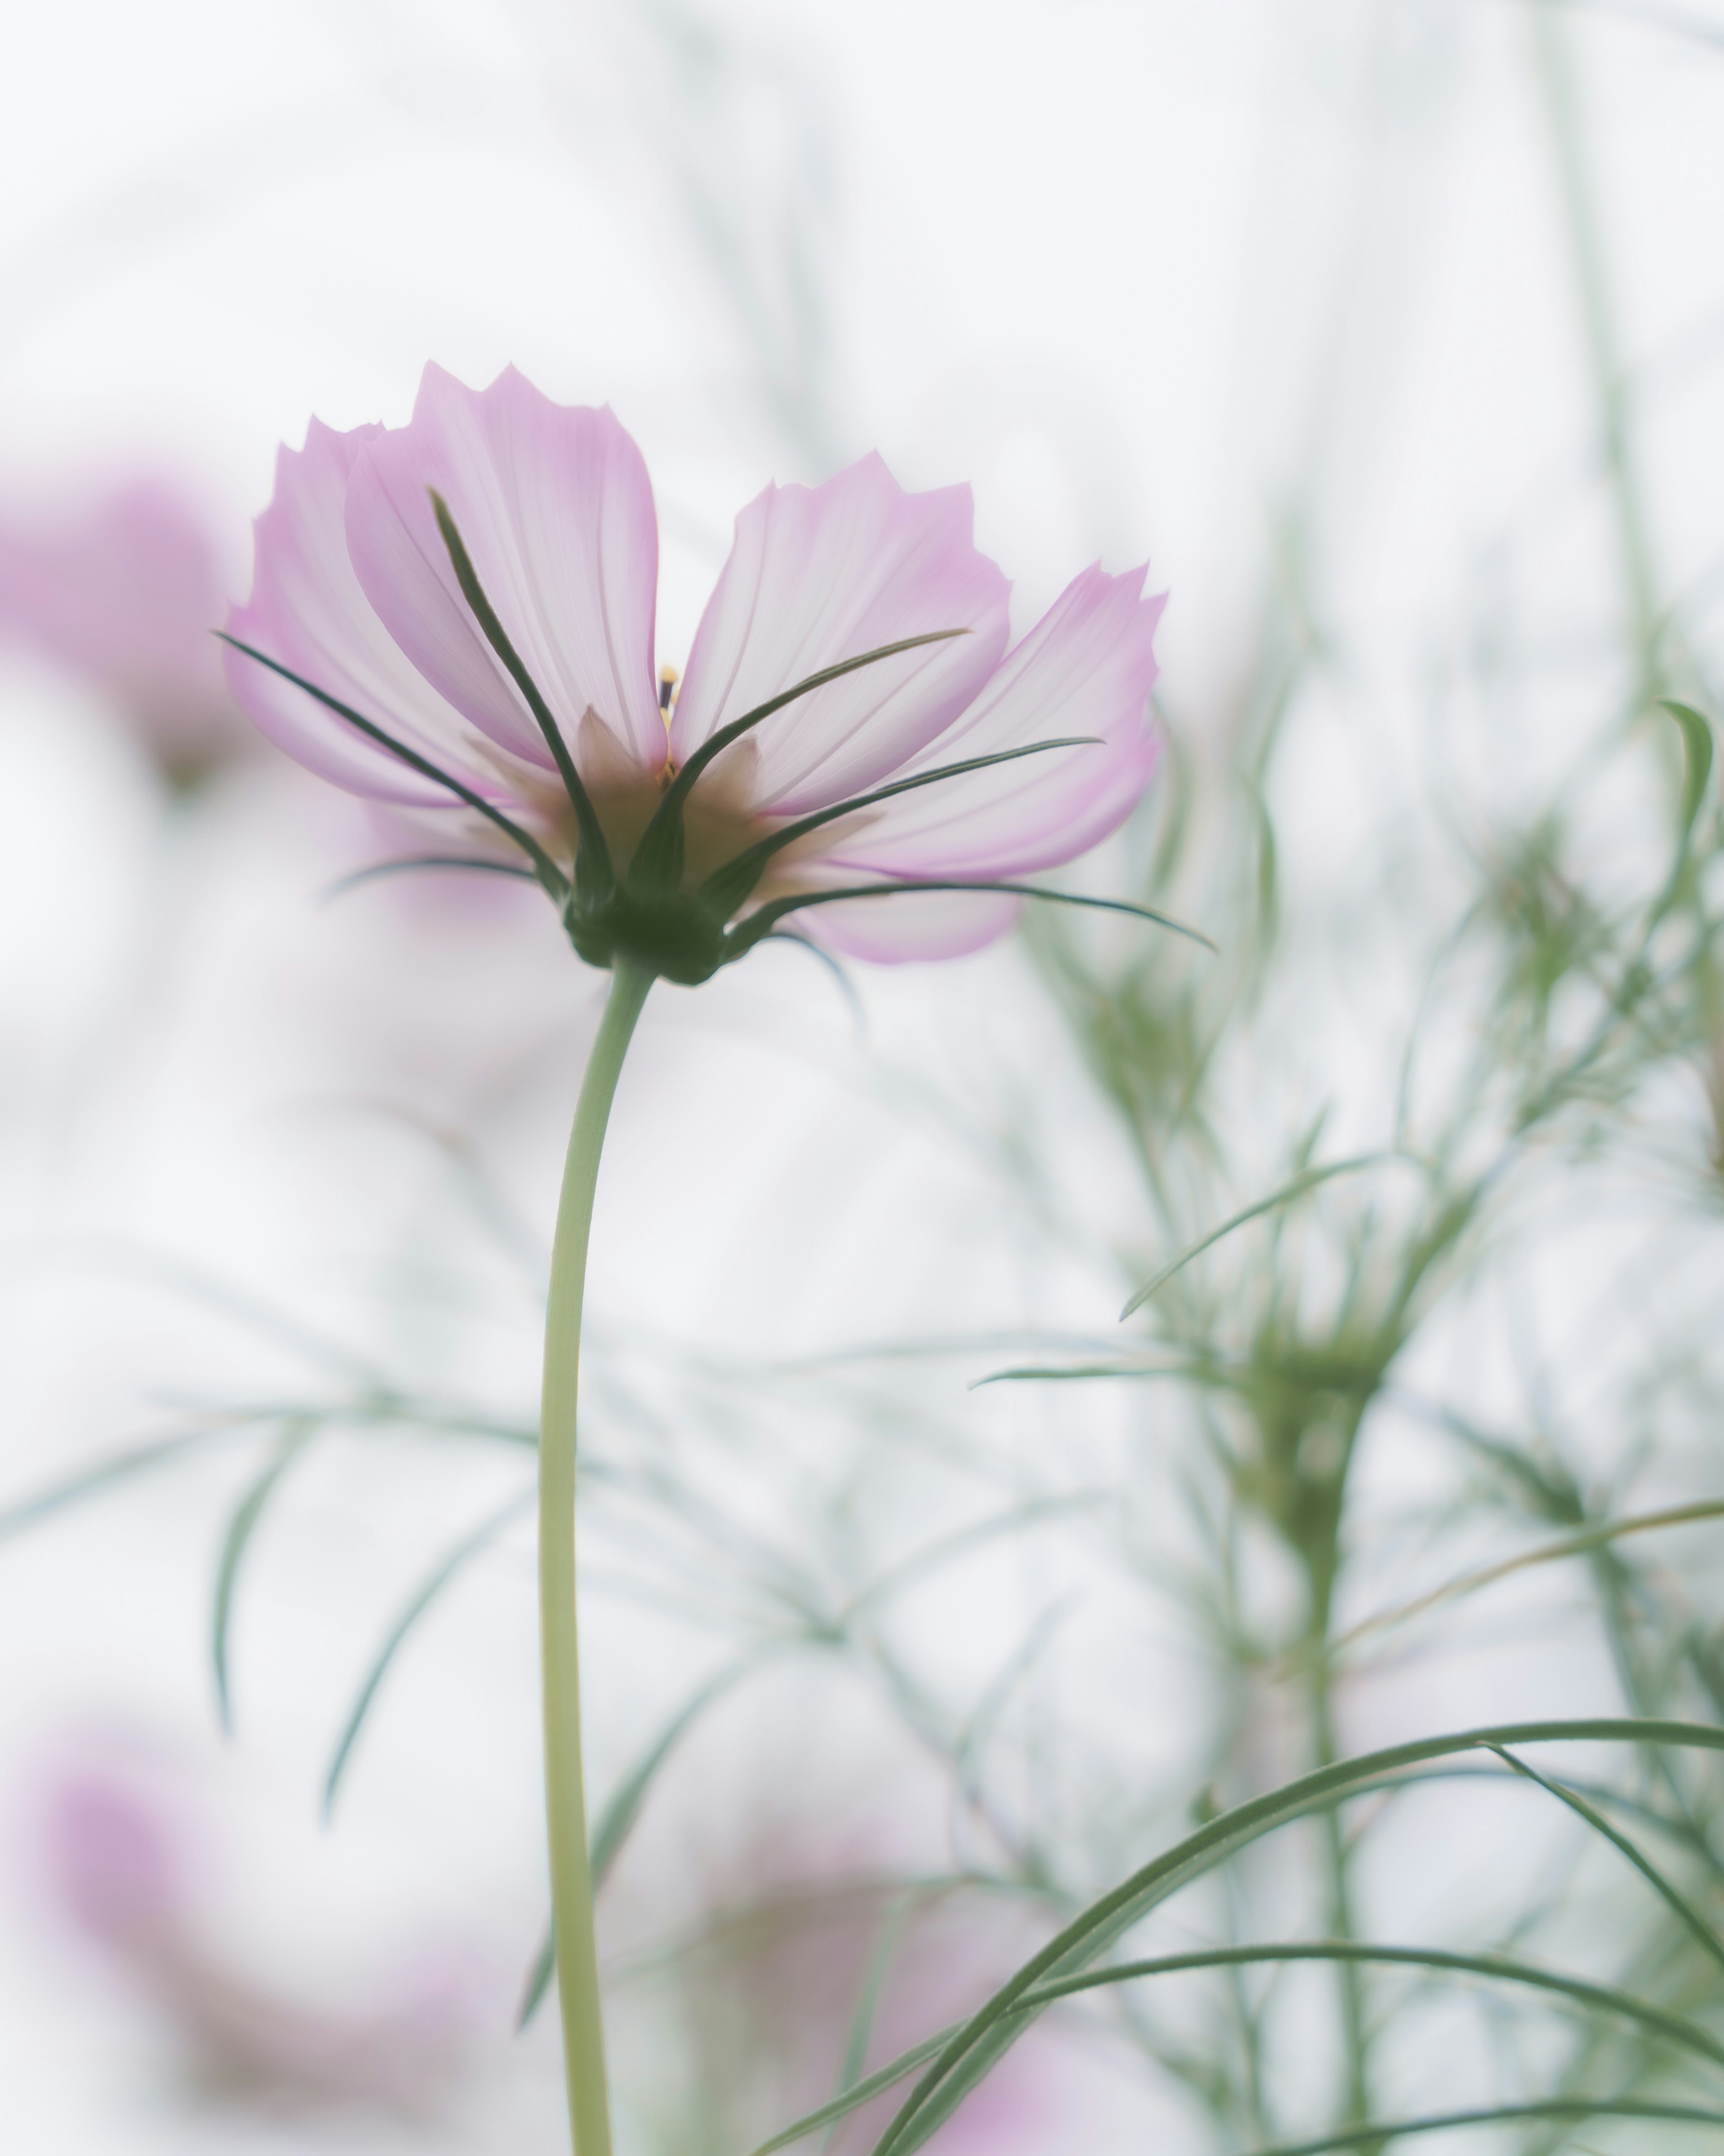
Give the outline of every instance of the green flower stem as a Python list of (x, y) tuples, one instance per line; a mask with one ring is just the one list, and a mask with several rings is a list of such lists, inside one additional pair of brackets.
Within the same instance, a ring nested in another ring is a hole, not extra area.
[(574, 2156), (611, 2156), (610, 2123), (582, 1761), (576, 1588), (575, 1495), (579, 1343), (587, 1248), (603, 1138), (621, 1066), (654, 976), (619, 962), (582, 1082), (568, 1147), (553, 1248), (547, 1308), (541, 1427), (539, 1548), (546, 1804), (553, 1919), (567, 2084)]

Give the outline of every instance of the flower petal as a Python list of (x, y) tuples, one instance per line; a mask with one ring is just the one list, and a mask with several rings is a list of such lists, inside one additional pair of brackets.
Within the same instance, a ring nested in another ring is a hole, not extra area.
[(945, 959), (967, 955), (994, 941), (1013, 926), (1023, 901), (1007, 895), (967, 892), (927, 892), (845, 901), (813, 908), (790, 916), (786, 926), (820, 941), (848, 956), (875, 963), (893, 963)]
[[(229, 615), (228, 632), (310, 680), (490, 798), (504, 798), (496, 774), (464, 747), (464, 722), (427, 684), (376, 615), (354, 575), (344, 532), (345, 505), (350, 476), (363, 445), (382, 431), (374, 424), (340, 434), (313, 418), (302, 451), (280, 450), (274, 498), (255, 525), (255, 570), (251, 601)], [(401, 803), (448, 807), (451, 798), (299, 689), (231, 648), (224, 656), (228, 683), (237, 700), (269, 739), (320, 775), (355, 793)]]
[(906, 876), (1017, 877), (1072, 860), (1119, 825), (1145, 789), (1158, 756), (1159, 741), (1147, 706), (1157, 669), (1152, 639), (1166, 599), (1142, 598), (1144, 569), (1114, 578), (1093, 567), (1079, 576), (1010, 654), (963, 714), (906, 766), (903, 775), (1052, 737), (1095, 736), (1095, 742), (1025, 757), (907, 793), (869, 812), (866, 823), (836, 841), (825, 862), (834, 868)]
[(482, 586), (516, 650), (572, 745), (590, 707), (649, 771), (662, 768), (666, 745), (652, 665), (659, 543), (650, 484), (639, 449), (609, 410), (556, 406), (511, 367), (484, 392), (472, 392), (436, 366), (427, 366), (410, 424), (376, 435), (357, 462), (347, 500), (346, 539), (359, 583), (391, 634), (434, 688), (494, 742), (532, 765), (555, 767), (541, 733), (462, 596), (428, 497), (433, 487), (445, 499)]
[(812, 810), (881, 782), (956, 717), (988, 677), (1008, 639), (1008, 580), (973, 547), (972, 500), (967, 487), (906, 495), (877, 455), (868, 456), (818, 488), (772, 485), (737, 516), (734, 546), (694, 639), (672, 733), (672, 752), (680, 763), (711, 733), (813, 674), (872, 649), (924, 633), (962, 628), (971, 633), (859, 669), (791, 704), (758, 728), (760, 795), (755, 806), (783, 814)]

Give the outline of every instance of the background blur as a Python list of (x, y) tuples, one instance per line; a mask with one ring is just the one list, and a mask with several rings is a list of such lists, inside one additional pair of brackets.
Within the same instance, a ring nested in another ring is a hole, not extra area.
[[(877, 446), (907, 486), (973, 484), (979, 542), (1015, 579), (1021, 625), (1096, 556), (1149, 558), (1173, 753), (1142, 824), (1080, 874), (1096, 890), (1152, 889), (1223, 944), (1216, 960), (1042, 923), (960, 965), (856, 971), (854, 1009), (802, 953), (769, 950), (696, 995), (661, 989), (625, 1080), (599, 1202), (588, 1405), (592, 1779), (614, 1790), (711, 1679), (724, 1679), (644, 1804), (608, 1892), (630, 2148), (742, 2149), (832, 2086), (879, 1978), (871, 2060), (963, 2010), (1045, 1931), (1044, 1902), (1095, 1893), (1224, 1797), (1342, 1749), (1515, 1712), (1613, 1712), (1639, 1699), (1629, 1632), (1697, 1692), (1714, 1639), (1706, 1528), (1609, 1583), (1542, 1568), (1451, 1626), (1414, 1625), (1313, 1705), (1278, 1660), (1552, 1532), (1716, 1493), (1720, 1112), (1704, 888), (1680, 1024), (1641, 1028), (1561, 1096), (1585, 1105), (1536, 1155), (1539, 1057), (1584, 1060), (1611, 937), (1660, 881), (1683, 795), (1673, 723), (1643, 715), (1656, 694), (1713, 713), (1724, 659), (1724, 6), (1554, 0), (75, 0), (26, 12), (0, 72), (0, 2082), (10, 2136), (33, 2156), (170, 2149), (557, 2148), (561, 2106), (546, 2023), (510, 2033), (543, 1925), (529, 1482), (540, 1276), (595, 991), (536, 896), (456, 880), (327, 887), (386, 850), (359, 808), (252, 741), (226, 706), (204, 633), (243, 593), (276, 446), (323, 420), (403, 420), (431, 357), (482, 385), (510, 362), (564, 402), (609, 402), (642, 443), (665, 532), (661, 652), (685, 651), (736, 511), (767, 479), (816, 479)], [(1212, 1388), (972, 1383), (1148, 1351), (1118, 1306), (1185, 1244), (1312, 1165), (1406, 1142), (1465, 1181), (1490, 1144), (1511, 1163), (1323, 1398), (1369, 1399), (1337, 1438), (1305, 1415), (1288, 1473), (1337, 1486), (1360, 1439), (1337, 1584), (1219, 1435), (1215, 1357), (1191, 1342), (1276, 1327), (1356, 1344), (1375, 1290), (1424, 1232), (1421, 1170), (1321, 1194), (1290, 1243), (1244, 1229), (1167, 1327)], [(1039, 2036), (939, 2144), (1251, 2148), (1298, 2126), (1334, 2015), (1296, 1993), (1266, 2056), (1279, 2094), (1181, 2071), (1224, 2008), (1174, 2009), (1171, 2035), (1080, 2020)], [(1552, 1907), (1576, 1886), (1528, 1815), (1422, 1815), (1420, 1861), (1384, 1858), (1359, 1892), (1388, 1896), (1403, 1934), (1438, 1910), (1494, 1935), (1537, 1867)], [(450, 1557), (466, 1560), (391, 1665), (322, 1825), (323, 1784), (389, 1628)], [(171, 1450), (49, 1512), (31, 1502), (140, 1445)], [(1301, 1871), (1240, 1889), (1300, 1922)], [(1585, 1889), (1576, 1908), (1620, 1942), (1629, 1919)]]

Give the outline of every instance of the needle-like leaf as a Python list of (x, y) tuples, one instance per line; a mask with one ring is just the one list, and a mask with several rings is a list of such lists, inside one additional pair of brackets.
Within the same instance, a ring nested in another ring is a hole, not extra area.
[(528, 855), (546, 888), (560, 899), (567, 893), (567, 878), (538, 841), (485, 798), (363, 716), (275, 659), (224, 632), (217, 632), (218, 639), (297, 686), (389, 752), (413, 770), (444, 788), (491, 822)]
[(484, 591), (445, 501), (435, 489), (428, 489), (439, 526), (461, 589), (485, 635), (521, 694), (546, 741), (577, 818), (580, 842), (576, 861), (576, 880), (584, 896), (602, 899), (614, 887), (616, 880), (607, 841), (592, 802), (556, 718), (519, 656)]
[(1054, 738), (957, 762), (923, 773), (908, 777), (806, 815), (769, 834), (714, 872), (700, 886), (698, 895), (722, 916), (728, 916), (750, 896), (772, 857), (815, 829), (904, 793), (995, 765), (1060, 748), (1100, 744), (1100, 737)]
[(213, 1666), (220, 1719), (224, 1733), (232, 1733), (233, 1721), (228, 1652), (233, 1598), (240, 1566), (267, 1504), (290, 1466), (316, 1432), (311, 1425), (300, 1421), (290, 1425), (283, 1434), (270, 1460), (249, 1488), (231, 1517), (221, 1550), (213, 1605), (211, 1644)]
[(639, 842), (630, 865), (631, 878), (640, 883), (668, 887), (676, 880), (669, 873), (674, 865), (680, 874), (683, 808), (694, 783), (720, 753), (781, 708), (834, 680), (898, 654), (972, 633), (964, 628), (923, 634), (882, 646), (824, 669), (716, 731), (692, 752), (672, 780)]
[(323, 1793), (323, 1811), (326, 1820), (332, 1811), (352, 1750), (386, 1675), (409, 1634), (457, 1575), (502, 1532), (534, 1504), (536, 1491), (521, 1492), (493, 1512), (444, 1553), (398, 1613), (372, 1661), (341, 1730), (326, 1774)]
[(469, 870), (499, 875), (530, 882), (540, 880), (531, 870), (510, 863), (473, 856), (423, 855), (395, 859), (372, 864), (344, 876), (330, 885), (320, 896), (326, 903), (371, 883), (394, 875), (416, 870)]
[(731, 958), (740, 957), (772, 931), (780, 921), (808, 906), (918, 892), (992, 892), (1120, 913), (1153, 922), (1213, 950), (1216, 947), (1207, 936), (1157, 911), (1131, 901), (1101, 898), (1014, 882), (977, 880), (931, 879), (882, 882), (791, 895), (762, 906), (730, 932), (727, 944)]
[(1339, 1161), (1306, 1171), (1265, 1198), (1231, 1216), (1215, 1229), (1186, 1249), (1130, 1297), (1120, 1314), (1121, 1322), (1131, 1316), (1198, 1256), (1244, 1224), (1297, 1199), (1326, 1181), (1404, 1156), (1392, 1152), (1376, 1152)]

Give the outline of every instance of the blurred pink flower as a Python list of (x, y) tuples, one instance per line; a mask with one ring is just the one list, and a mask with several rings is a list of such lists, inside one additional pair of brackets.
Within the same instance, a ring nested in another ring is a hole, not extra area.
[(464, 1980), (450, 1968), (431, 1968), (374, 2009), (348, 2015), (308, 2010), (256, 1982), (199, 1937), (200, 1882), (188, 1848), (192, 1830), (141, 1776), (110, 1766), (85, 1766), (65, 1772), (50, 1789), (45, 1832), (48, 1884), (78, 1928), (104, 1949), (184, 2047), (195, 2078), (204, 2088), (277, 2107), (357, 2106), (418, 2119), (435, 2112), (450, 2093), (474, 2031), (475, 2007)]
[[(1008, 581), (973, 546), (967, 488), (906, 495), (874, 455), (816, 487), (771, 485), (737, 516), (733, 548), (694, 638), (679, 699), (654, 674), (658, 538), (651, 486), (639, 451), (609, 411), (556, 406), (511, 368), (482, 393), (429, 366), (409, 424), (336, 433), (313, 420), (303, 450), (280, 453), (275, 497), (256, 526), (256, 584), (230, 633), (283, 672), (230, 652), (233, 692), (282, 748), (342, 788), (418, 810), (454, 810), (469, 840), (480, 803), (513, 820), (557, 865), (550, 888), (594, 839), (580, 820), (584, 793), (613, 863), (636, 925), (582, 941), (578, 891), (567, 916), (577, 950), (602, 963), (630, 943), (646, 899), (706, 907), (707, 941), (696, 957), (652, 966), (673, 978), (700, 979), (820, 891), (905, 884), (998, 885), (1073, 859), (1121, 824), (1147, 783), (1158, 746), (1147, 708), (1160, 599), (1142, 597), (1144, 572), (1080, 573), (1034, 629), (1008, 649)], [(955, 955), (986, 943), (1008, 925), (1018, 901), (1004, 891), (965, 889), (816, 907), (808, 923), (839, 948), (884, 961)], [(823, 670), (912, 638), (932, 639), (827, 681), (719, 745), (720, 731)], [(481, 623), (454, 557), (461, 544), (521, 670), (514, 674)], [(464, 809), (436, 777), (305, 692), (307, 685), (381, 729), (469, 796)], [(641, 839), (666, 798), (685, 819), (670, 865)], [(439, 531), (434, 488), (459, 539)], [(559, 732), (577, 778), (559, 773)], [(548, 707), (534, 713), (521, 674)]]
[(119, 707), (172, 779), (188, 783), (242, 747), (245, 738), (223, 679), (215, 636), (226, 603), (218, 545), (206, 521), (177, 489), (158, 479), (139, 478), (113, 486), (75, 512), (0, 518), (0, 638), (23, 644), (86, 681)]

